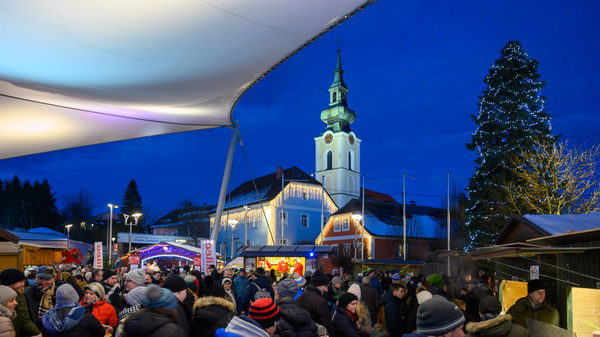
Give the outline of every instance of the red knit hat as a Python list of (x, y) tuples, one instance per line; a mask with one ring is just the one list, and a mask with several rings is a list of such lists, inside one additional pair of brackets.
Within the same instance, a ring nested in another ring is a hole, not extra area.
[(268, 298), (262, 298), (257, 300), (252, 303), (249, 310), (248, 317), (251, 318), (261, 325), (265, 329), (274, 326), (280, 317), (280, 313), (279, 308), (272, 299)]

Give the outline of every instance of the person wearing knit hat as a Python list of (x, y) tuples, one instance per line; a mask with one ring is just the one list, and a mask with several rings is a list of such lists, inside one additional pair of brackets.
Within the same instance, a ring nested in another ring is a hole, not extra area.
[(105, 269), (103, 273), (103, 279), (101, 283), (104, 289), (106, 302), (112, 305), (115, 309), (117, 313), (123, 310), (124, 306), (123, 299), (120, 288), (118, 284), (118, 277), (116, 272), (112, 269)]
[[(149, 284), (146, 289), (142, 303), (142, 309), (132, 314), (125, 319), (122, 325), (123, 335), (128, 336), (187, 336), (185, 331), (178, 322), (176, 308), (179, 301), (171, 291), (153, 284)], [(121, 326), (119, 326), (119, 331), (121, 330)]]
[(263, 298), (253, 302), (249, 309), (248, 316), (250, 318), (257, 322), (269, 336), (273, 336), (277, 325), (280, 318), (280, 312), (279, 308), (275, 302), (271, 299), (267, 298)]
[(437, 273), (435, 273), (430, 275), (427, 279), (429, 283), (429, 285), (426, 289), (433, 295), (440, 295), (444, 297), (449, 301), (449, 297), (445, 289), (443, 276)]
[(279, 282), (276, 287), (276, 298), (278, 302), (280, 298), (281, 299), (286, 298), (291, 298), (292, 300), (296, 296), (298, 288), (297, 284), (295, 280), (291, 278), (286, 278)]
[(428, 300), (432, 298), (433, 296), (429, 291), (425, 290), (416, 294), (418, 304), (421, 304)]
[(327, 295), (326, 297), (328, 301), (334, 303), (339, 299), (341, 295), (345, 293), (345, 292), (342, 288), (343, 279), (338, 275), (337, 275), (333, 277), (333, 278), (330, 285), (329, 284)]
[(480, 300), (479, 305), (479, 311), (481, 318), (481, 322), (471, 322), (467, 323), (466, 328), (468, 337), (493, 336), (513, 337), (520, 336), (526, 337), (530, 336), (530, 332), (525, 328), (512, 322), (512, 317), (510, 314), (504, 315), (500, 315), (502, 308), (500, 301), (494, 296), (487, 296)]
[(191, 326), (191, 322), (190, 322), (193, 310), (195, 299), (189, 290), (186, 281), (182, 277), (175, 275), (169, 275), (164, 282), (162, 287), (171, 291), (177, 300), (177, 304), (175, 308), (177, 312), (178, 320), (181, 327), (184, 331), (186, 336), (188, 337)]
[(232, 279), (228, 277), (224, 277), (221, 281), (221, 283), (225, 292), (225, 298), (236, 306), (237, 306), (236, 296), (232, 287), (233, 284)]
[[(263, 290), (269, 293), (270, 298), (273, 299), (275, 298), (274, 290), (269, 280), (265, 276), (265, 272), (262, 267), (258, 267), (254, 272), (255, 278), (251, 280), (245, 290), (244, 295), (238, 304), (241, 308), (241, 311), (248, 312), (249, 307), (251, 302), (255, 300), (255, 296), (260, 290), (263, 294)], [(207, 294), (208, 292), (208, 286), (207, 288)]]
[(144, 286), (145, 284), (145, 278), (146, 272), (142, 269), (135, 269), (126, 274), (125, 284), (124, 284), (126, 291), (130, 291), (135, 288), (139, 286)]
[(30, 336), (35, 336), (41, 333), (38, 327), (34, 323), (30, 317), (27, 302), (24, 295), (24, 287), (26, 280), (25, 274), (19, 270), (14, 268), (8, 268), (1, 271), (0, 274), (0, 284), (8, 287), (15, 291), (17, 294), (16, 300), (18, 304), (16, 308), (16, 312), (17, 316), (12, 320), (16, 336), (19, 336), (21, 332), (25, 335)]
[(559, 313), (557, 307), (548, 301), (546, 298), (545, 284), (541, 281), (536, 279), (537, 280), (529, 280), (527, 287), (528, 295), (518, 300), (507, 310), (507, 314), (512, 315), (514, 323), (522, 326), (526, 328), (528, 327), (526, 320), (528, 318), (536, 320), (553, 325), (558, 326), (559, 324)]
[(397, 272), (395, 272), (391, 277), (392, 283), (396, 283), (401, 282), (402, 278), (400, 274)]
[[(358, 298), (352, 293), (346, 293), (341, 295), (333, 317), (334, 336), (355, 337), (359, 337), (358, 323), (358, 316), (356, 312), (358, 304)], [(329, 330), (331, 335), (331, 331)]]
[(438, 295), (434, 295), (431, 299), (420, 305), (417, 314), (417, 329), (418, 333), (428, 336), (447, 336), (464, 336), (463, 327), (465, 320), (462, 310), (452, 302), (448, 301), (445, 297)]
[(329, 279), (322, 271), (318, 270), (311, 275), (310, 283), (305, 290), (296, 300), (300, 306), (309, 312), (313, 321), (318, 324), (325, 326), (331, 336), (335, 336), (331, 319), (331, 311), (327, 300), (323, 296), (328, 289)]
[(40, 267), (36, 276), (35, 285), (25, 290), (24, 294), (28, 308), (30, 317), (34, 322), (41, 318), (46, 312), (52, 308), (55, 301), (55, 290), (56, 292), (55, 277), (56, 272), (53, 266), (43, 266)]
[(17, 314), (14, 312), (17, 305), (16, 296), (17, 298), (17, 293), (13, 289), (8, 287), (9, 286), (0, 285), (0, 316), (11, 319)]
[[(79, 297), (72, 285), (68, 284), (64, 284), (56, 289), (56, 305), (45, 314), (42, 318), (42, 332), (44, 336), (102, 336), (106, 333), (106, 329), (101, 324), (90, 312), (86, 312), (86, 308), (77, 304)], [(111, 331), (109, 327), (107, 331)]]
[[(119, 322), (121, 322), (128, 316), (140, 310), (147, 288), (145, 287), (138, 287), (127, 293), (126, 300), (129, 306), (124, 309), (118, 313)], [(122, 325), (119, 326), (122, 328)]]

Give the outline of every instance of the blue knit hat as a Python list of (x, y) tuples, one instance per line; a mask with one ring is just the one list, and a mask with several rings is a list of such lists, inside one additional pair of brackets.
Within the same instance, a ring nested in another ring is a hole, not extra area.
[(397, 272), (393, 274), (391, 278), (394, 282), (395, 281), (401, 280), (401, 275)]
[(178, 300), (175, 296), (170, 290), (162, 288), (153, 284), (147, 285), (147, 289), (142, 303), (142, 307), (149, 308), (156, 308), (175, 309), (177, 305)]

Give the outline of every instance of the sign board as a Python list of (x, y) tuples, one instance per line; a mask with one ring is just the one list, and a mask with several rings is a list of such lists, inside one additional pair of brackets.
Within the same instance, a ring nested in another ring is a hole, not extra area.
[(129, 265), (136, 264), (134, 265), (139, 265), (140, 261), (139, 260), (139, 256), (130, 256), (128, 259)]
[(539, 265), (533, 265), (531, 266), (530, 267), (530, 280), (539, 279)]
[[(180, 242), (182, 241), (187, 242), (189, 238), (187, 237), (167, 235), (159, 235), (139, 233), (132, 233), (131, 239), (133, 244), (157, 244), (163, 242)], [(129, 242), (129, 232), (121, 232), (117, 234), (118, 242), (122, 243)]]
[(95, 242), (94, 245), (94, 261), (93, 265), (95, 269), (103, 269), (103, 255), (102, 242)]
[(217, 262), (217, 258), (216, 254), (213, 240), (201, 240), (201, 256), (202, 262), (201, 260), (202, 272), (207, 273), (209, 265), (215, 265), (216, 267)]
[(194, 266), (201, 266), (202, 261), (201, 257), (194, 257), (194, 261), (193, 262)]

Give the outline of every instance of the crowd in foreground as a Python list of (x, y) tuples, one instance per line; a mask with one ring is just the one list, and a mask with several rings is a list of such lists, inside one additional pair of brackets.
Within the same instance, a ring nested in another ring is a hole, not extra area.
[(530, 336), (526, 321), (527, 317), (558, 326), (558, 310), (545, 297), (545, 286), (540, 280), (533, 280), (528, 283), (528, 295), (515, 303), (505, 314), (501, 314), (502, 307), (485, 274), (477, 282), (464, 277), (456, 286), (452, 279), (436, 274), (415, 276), (407, 279), (397, 272), (380, 273), (370, 268), (353, 281), (348, 275), (327, 275), (320, 271), (289, 275), (285, 273), (278, 279), (261, 267), (248, 271), (227, 269), (220, 274), (212, 265), (206, 275), (190, 268), (162, 270), (155, 262), (144, 269), (135, 269), (127, 273), (114, 269), (94, 270), (89, 266), (58, 269), (50, 265), (34, 270), (3, 269), (0, 273), (0, 337), (61, 336), (105, 336), (134, 337), (161, 336), (335, 336), (341, 337), (390, 336), (482, 336)]

